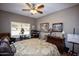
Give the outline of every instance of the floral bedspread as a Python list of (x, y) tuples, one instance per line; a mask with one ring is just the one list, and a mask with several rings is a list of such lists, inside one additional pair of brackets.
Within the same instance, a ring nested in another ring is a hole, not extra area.
[(19, 41), (15, 43), (16, 51), (15, 56), (59, 56), (60, 54), (56, 46), (52, 44), (39, 39), (27, 39), (29, 40), (25, 40)]

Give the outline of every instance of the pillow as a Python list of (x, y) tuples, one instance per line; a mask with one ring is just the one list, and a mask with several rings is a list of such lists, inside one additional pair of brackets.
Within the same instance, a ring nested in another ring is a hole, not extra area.
[(8, 36), (5, 36), (1, 38), (2, 41), (9, 42), (10, 40)]
[(0, 40), (1, 42), (1, 38)]
[(53, 36), (54, 36), (58, 37), (63, 38), (62, 33), (60, 32), (54, 32), (50, 35)]

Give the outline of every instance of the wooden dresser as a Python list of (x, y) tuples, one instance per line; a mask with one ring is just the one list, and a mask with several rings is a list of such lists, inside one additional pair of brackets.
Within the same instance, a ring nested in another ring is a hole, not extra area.
[(36, 30), (31, 30), (31, 38), (39, 38), (39, 36), (40, 32)]
[(64, 52), (64, 39), (59, 37), (53, 36), (47, 36), (47, 42), (51, 43), (56, 45), (58, 49), (61, 54)]

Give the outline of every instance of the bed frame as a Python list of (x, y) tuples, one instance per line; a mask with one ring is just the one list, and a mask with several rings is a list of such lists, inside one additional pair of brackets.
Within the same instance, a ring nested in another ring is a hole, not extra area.
[(64, 39), (59, 37), (53, 36), (47, 36), (47, 42), (51, 43), (56, 45), (58, 49), (61, 54), (64, 52)]

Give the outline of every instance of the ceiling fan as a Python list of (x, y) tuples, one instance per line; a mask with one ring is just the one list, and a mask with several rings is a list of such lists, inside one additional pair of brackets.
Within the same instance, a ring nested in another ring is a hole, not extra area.
[(32, 15), (37, 14), (38, 13), (43, 14), (43, 10), (44, 6), (43, 4), (39, 4), (31, 3), (26, 3), (26, 5), (30, 8), (28, 9), (21, 9), (24, 11), (30, 11)]

